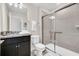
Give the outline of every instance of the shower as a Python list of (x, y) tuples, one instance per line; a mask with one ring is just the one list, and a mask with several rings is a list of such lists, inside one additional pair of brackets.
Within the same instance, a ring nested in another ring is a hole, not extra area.
[[(52, 28), (51, 26), (53, 25), (53, 31), (51, 29), (50, 32), (51, 37), (53, 33), (53, 35), (54, 43), (53, 41), (54, 45), (54, 51), (56, 54), (56, 38), (55, 27), (55, 16), (50, 16), (52, 17), (49, 17), (51, 21), (50, 24), (51, 22), (50, 29)], [(51, 33), (52, 33), (52, 34), (51, 35)], [(51, 38), (52, 40), (52, 37)]]
[(77, 29), (74, 27), (77, 22), (78, 25), (78, 21), (79, 17), (78, 18), (79, 12), (79, 7), (78, 9), (79, 5), (79, 4), (73, 3), (71, 3), (57, 10), (52, 13), (46, 15), (42, 17), (42, 40), (43, 44), (45, 44), (47, 49), (48, 49), (57, 54), (62, 55), (68, 56), (69, 55), (79, 55), (79, 47), (77, 46), (79, 42), (78, 43), (79, 35), (78, 37), (79, 34), (78, 29)]

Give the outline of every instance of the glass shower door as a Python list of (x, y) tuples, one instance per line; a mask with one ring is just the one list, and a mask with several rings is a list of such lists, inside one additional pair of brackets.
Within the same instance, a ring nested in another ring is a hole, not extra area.
[(51, 15), (51, 18), (50, 15), (45, 17), (44, 16), (42, 24), (43, 26), (42, 25), (43, 31), (43, 35), (42, 33), (43, 37), (43, 44), (45, 44), (48, 49), (53, 51), (54, 52), (55, 52), (55, 48), (56, 50), (55, 45), (55, 39), (54, 41), (55, 37), (55, 16), (53, 16), (54, 18), (53, 20)]
[[(45, 25), (43, 25), (43, 30), (44, 34), (43, 32), (43, 38), (44, 36), (43, 40), (46, 45), (47, 48), (52, 51), (60, 55), (65, 56), (75, 56), (79, 55), (79, 45), (78, 47), (79, 43), (79, 15), (78, 17), (79, 13), (79, 7), (78, 9), (79, 5), (79, 4), (74, 4), (76, 5), (73, 5), (69, 7), (64, 9), (57, 12), (56, 12), (54, 16), (55, 16), (55, 19), (52, 19), (51, 21), (50, 17), (52, 16), (46, 16), (44, 19), (43, 24), (44, 24), (44, 21), (46, 21), (48, 22), (45, 22)], [(46, 25), (46, 29), (45, 27)], [(47, 31), (48, 29), (48, 33)]]
[(55, 14), (56, 18), (55, 25), (56, 23), (56, 30), (54, 31), (58, 32), (56, 34), (56, 52), (62, 55), (68, 56), (72, 55), (70, 56), (75, 55), (79, 55), (78, 52), (79, 54), (79, 45), (78, 47), (79, 43), (79, 27), (76, 26), (79, 25), (79, 15), (78, 17), (79, 13), (79, 7), (78, 9), (79, 5), (79, 4), (76, 4), (72, 6), (64, 9), (60, 11), (59, 11)]

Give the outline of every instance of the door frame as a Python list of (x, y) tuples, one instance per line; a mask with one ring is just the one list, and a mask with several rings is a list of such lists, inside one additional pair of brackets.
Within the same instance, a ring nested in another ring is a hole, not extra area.
[[(41, 42), (44, 43), (43, 36), (43, 16), (44, 16), (50, 13), (49, 11), (44, 9), (40, 9), (39, 13), (40, 12), (40, 14), (39, 15), (41, 16), (39, 16), (41, 25), (40, 26), (40, 32), (41, 34), (40, 33), (41, 37), (40, 35), (41, 39)], [(42, 15), (43, 12), (47, 13), (44, 15)]]

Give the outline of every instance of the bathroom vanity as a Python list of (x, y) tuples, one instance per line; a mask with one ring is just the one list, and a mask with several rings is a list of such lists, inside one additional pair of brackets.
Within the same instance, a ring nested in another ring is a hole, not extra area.
[(31, 51), (30, 53), (31, 47), (30, 46), (30, 42), (31, 38), (30, 40), (31, 35), (29, 34), (12, 34), (14, 35), (1, 36), (0, 39), (5, 41), (1, 44), (1, 56), (30, 56), (31, 54), (30, 55)]

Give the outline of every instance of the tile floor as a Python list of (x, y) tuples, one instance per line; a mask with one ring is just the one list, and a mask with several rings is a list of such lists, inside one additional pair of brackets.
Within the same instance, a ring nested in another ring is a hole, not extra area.
[[(59, 56), (59, 54), (57, 54), (50, 50), (46, 48), (47, 49), (43, 52), (43, 56)], [(36, 56), (34, 53), (35, 49), (33, 45), (31, 45), (31, 56)]]
[[(43, 56), (59, 56), (59, 55), (47, 49), (46, 48), (46, 53), (43, 53), (42, 57)], [(35, 53), (34, 55), (32, 51), (31, 57), (32, 56), (36, 56)]]

